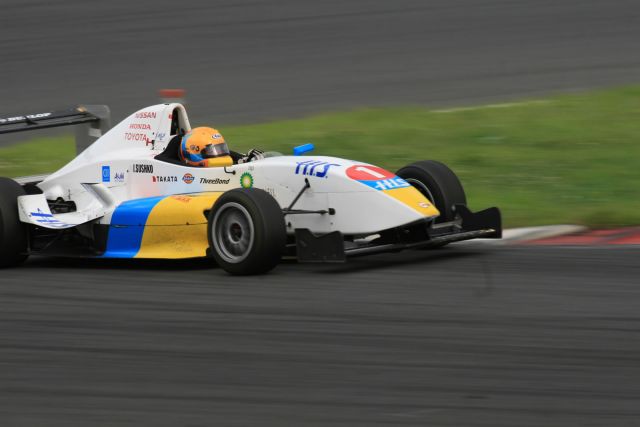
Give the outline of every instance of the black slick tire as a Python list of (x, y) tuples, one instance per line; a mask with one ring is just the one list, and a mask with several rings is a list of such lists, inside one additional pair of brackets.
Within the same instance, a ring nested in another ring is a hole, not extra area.
[(0, 177), (0, 268), (14, 267), (25, 261), (28, 257), (27, 253), (28, 245), (26, 225), (19, 220), (17, 197), (27, 194), (24, 190), (18, 183), (13, 180), (8, 178)]
[(223, 194), (214, 204), (208, 216), (208, 228), (209, 252), (219, 266), (229, 273), (236, 275), (252, 275), (266, 273), (275, 267), (280, 261), (285, 248), (286, 240), (286, 230), (284, 218), (281, 207), (271, 195), (260, 189), (251, 188), (249, 189), (234, 189)]
[(397, 175), (408, 182), (417, 189), (434, 204), (439, 211), (441, 215), (436, 219), (436, 223), (451, 221), (455, 219), (455, 210), (454, 205), (459, 204), (466, 205), (466, 198), (464, 190), (460, 181), (453, 171), (441, 162), (430, 160), (416, 162), (404, 167), (397, 171)]

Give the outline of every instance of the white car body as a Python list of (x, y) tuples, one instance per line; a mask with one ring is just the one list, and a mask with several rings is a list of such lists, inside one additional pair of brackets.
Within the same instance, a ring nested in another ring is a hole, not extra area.
[[(249, 187), (260, 188), (270, 193), (285, 211), (298, 196), (294, 209), (321, 213), (313, 214), (285, 214), (286, 230), (292, 236), (297, 229), (306, 229), (315, 234), (321, 235), (337, 231), (346, 236), (362, 238), (387, 229), (435, 218), (440, 214), (433, 204), (407, 182), (391, 173), (369, 164), (334, 157), (316, 156), (278, 156), (226, 167), (200, 168), (156, 159), (172, 140), (171, 127), (177, 113), (180, 126), (184, 131), (191, 130), (187, 114), (182, 104), (172, 103), (151, 106), (135, 112), (107, 132), (69, 163), (36, 185), (43, 193), (25, 195), (18, 198), (20, 221), (42, 229), (59, 230), (74, 228), (89, 239), (96, 238), (93, 225), (102, 226), (104, 246), (84, 255), (91, 256), (154, 258), (185, 258), (205, 256), (208, 246), (206, 232), (207, 219), (206, 213), (221, 194), (234, 188)], [(65, 213), (51, 212), (50, 205), (55, 200), (75, 204), (75, 210)], [(124, 243), (135, 236), (129, 247)]]
[[(182, 135), (191, 129), (187, 113), (180, 103), (153, 105), (136, 112), (102, 135), (104, 127), (89, 127), (89, 134), (98, 138), (67, 165), (43, 179), (22, 184), (17, 200), (4, 200), (5, 205), (17, 204), (19, 222), (26, 224), (27, 248), (18, 252), (91, 257), (168, 259), (206, 257), (218, 242), (208, 227), (214, 215), (210, 215), (216, 201), (230, 190), (254, 188), (264, 190), (271, 206), (272, 230), (285, 224), (288, 245), (301, 261), (343, 261), (346, 256), (439, 245), (479, 237), (501, 237), (500, 213), (495, 207), (473, 215), (464, 204), (464, 192), (458, 184), (462, 202), (454, 205), (456, 216), (445, 223), (434, 224), (441, 214), (428, 197), (429, 191), (420, 190), (393, 173), (370, 164), (328, 156), (269, 156), (242, 163), (236, 161), (232, 166), (207, 168), (187, 166), (178, 159), (178, 146)], [(97, 121), (83, 107), (63, 112), (0, 119), (0, 133)], [(22, 241), (19, 233), (13, 233), (15, 239)], [(238, 190), (247, 194), (255, 190)]]

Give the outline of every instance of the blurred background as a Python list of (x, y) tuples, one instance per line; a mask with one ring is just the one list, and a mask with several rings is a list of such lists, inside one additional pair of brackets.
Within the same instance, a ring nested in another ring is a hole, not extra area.
[[(3, 272), (0, 283), (0, 424), (7, 426), (60, 425), (165, 425), (170, 426), (241, 425), (559, 425), (636, 425), (640, 416), (637, 248), (499, 248), (475, 250), (468, 247), (425, 254), (373, 257), (332, 268), (286, 264), (264, 279), (230, 278), (206, 265), (34, 260), (24, 269)], [(450, 165), (463, 181), (473, 210), (498, 205), (508, 227), (565, 223), (608, 228), (640, 224), (638, 159), (640, 155), (640, 3), (636, 0), (212, 0), (192, 1), (2, 0), (0, 7), (0, 117), (53, 110), (79, 104), (108, 104), (114, 123), (142, 107), (158, 102), (160, 88), (184, 88), (192, 124), (219, 127), (234, 151), (256, 147), (287, 152), (300, 143), (315, 142), (316, 153), (359, 159), (393, 170), (416, 160), (435, 158)], [(0, 136), (0, 177), (52, 172), (74, 156), (73, 138), (66, 130)]]
[[(38, 112), (80, 104), (108, 104), (114, 123), (142, 107), (159, 101), (158, 89), (177, 88), (185, 90), (192, 124), (220, 127), (236, 151), (253, 147), (289, 152), (295, 144), (316, 142), (317, 153), (360, 159), (394, 170), (418, 159), (434, 158), (450, 165), (463, 178), (473, 207), (497, 204), (504, 209), (507, 226), (552, 224), (565, 222), (608, 227), (638, 223), (640, 208), (634, 193), (640, 181), (630, 160), (640, 153), (637, 135), (640, 129), (637, 82), (640, 71), (638, 4), (634, 1), (598, 1), (400, 0), (395, 2), (364, 0), (310, 2), (294, 0), (174, 1), (66, 1), (53, 3), (5, 0), (0, 18), (0, 82), (0, 116)], [(69, 138), (1, 151), (0, 174), (12, 176), (49, 172), (65, 164), (74, 154)], [(34, 134), (4, 135), (0, 147), (43, 136), (65, 136), (65, 131), (47, 131)], [(621, 208), (611, 213), (610, 205), (622, 201)], [(36, 158), (31, 152), (47, 153)]]
[(640, 65), (637, 47), (640, 31), (637, 20), (640, 7), (635, 0), (598, 1), (400, 0), (392, 2), (377, 0), (322, 1), (278, 0), (179, 1), (99, 1), (67, 0), (53, 3), (31, 0), (4, 0), (0, 17), (2, 67), (0, 71), (2, 114), (80, 103), (108, 104), (116, 120), (156, 98), (157, 89), (168, 87), (186, 88), (194, 118), (224, 124), (257, 122), (354, 107), (416, 104), (436, 107), (470, 105), (637, 82)]

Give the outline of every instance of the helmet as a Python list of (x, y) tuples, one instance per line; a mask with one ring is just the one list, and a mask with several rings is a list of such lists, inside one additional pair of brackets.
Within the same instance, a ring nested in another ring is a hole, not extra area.
[(180, 157), (187, 165), (207, 167), (220, 166), (229, 166), (233, 164), (228, 147), (223, 137), (218, 130), (208, 127), (199, 127), (193, 129), (183, 136), (180, 147), (179, 153)]

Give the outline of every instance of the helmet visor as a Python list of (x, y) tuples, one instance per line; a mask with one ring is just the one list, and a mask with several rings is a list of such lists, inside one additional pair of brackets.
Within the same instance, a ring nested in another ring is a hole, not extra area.
[(203, 158), (211, 158), (229, 155), (230, 153), (227, 144), (223, 142), (224, 143), (213, 144), (209, 144), (203, 149), (201, 153)]

